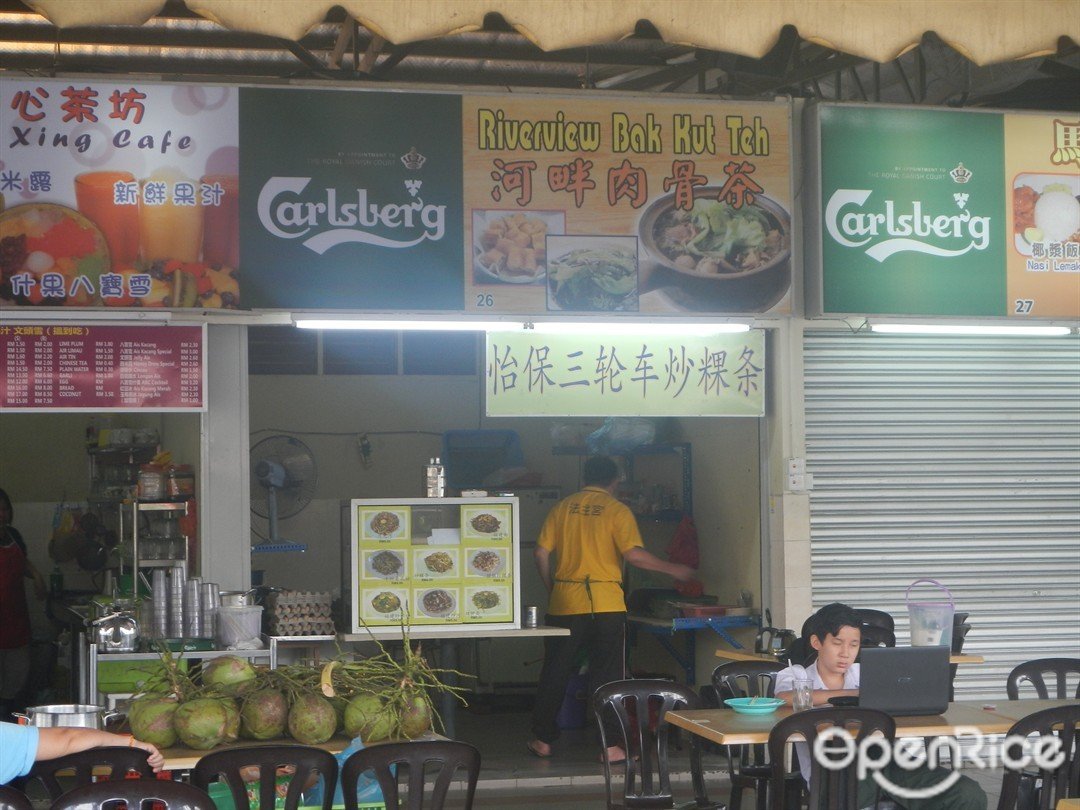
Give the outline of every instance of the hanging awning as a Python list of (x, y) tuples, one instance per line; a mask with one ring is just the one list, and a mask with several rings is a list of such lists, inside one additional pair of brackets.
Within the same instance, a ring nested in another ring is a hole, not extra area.
[[(755, 57), (768, 53), (784, 25), (794, 25), (803, 38), (852, 55), (885, 63), (916, 44), (930, 30), (979, 65), (1056, 52), (1061, 36), (1080, 43), (1080, 14), (1076, 0), (773, 0), (336, 0), (186, 0), (189, 9), (230, 29), (297, 40), (323, 20), (330, 7), (339, 6), (368, 29), (393, 43), (402, 44), (481, 28), (485, 14), (496, 13), (547, 52), (616, 41), (632, 33), (639, 20), (648, 20), (667, 41)], [(61, 28), (105, 24), (141, 25), (164, 8), (164, 0), (96, 0), (90, 3), (67, 0), (28, 0), (27, 4)]]

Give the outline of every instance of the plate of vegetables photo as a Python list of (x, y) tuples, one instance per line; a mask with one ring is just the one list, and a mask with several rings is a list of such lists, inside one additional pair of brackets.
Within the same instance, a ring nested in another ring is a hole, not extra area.
[(637, 239), (633, 237), (601, 236), (561, 236), (548, 238), (549, 255), (547, 293), (547, 309), (562, 311), (621, 311), (636, 312), (638, 308), (638, 262)]

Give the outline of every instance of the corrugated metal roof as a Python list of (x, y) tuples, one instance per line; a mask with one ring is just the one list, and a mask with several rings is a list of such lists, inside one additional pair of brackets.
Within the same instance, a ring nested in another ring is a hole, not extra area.
[(924, 36), (919, 46), (890, 62), (878, 64), (803, 40), (790, 25), (778, 31), (774, 47), (760, 59), (664, 42), (652, 24), (639, 21), (633, 35), (621, 41), (545, 52), (495, 14), (485, 17), (484, 29), (398, 45), (386, 41), (336, 8), (298, 41), (231, 30), (194, 14), (183, 3), (172, 0), (144, 25), (105, 25), (60, 29), (18, 0), (0, 0), (0, 62), (6, 70), (39, 74), (90, 73), (152, 74), (171, 79), (310, 80), (468, 86), (507, 86), (712, 94), (740, 98), (773, 98), (776, 94), (829, 99), (1065, 110), (1080, 109), (1080, 54), (1075, 43), (1063, 39), (1058, 54), (979, 68), (932, 33)]

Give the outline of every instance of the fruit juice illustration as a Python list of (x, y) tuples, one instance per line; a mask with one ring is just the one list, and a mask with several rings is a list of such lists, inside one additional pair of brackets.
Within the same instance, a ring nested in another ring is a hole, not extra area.
[(203, 261), (210, 265), (218, 265), (236, 269), (239, 265), (239, 178), (235, 175), (208, 175), (201, 178), (201, 185), (211, 190), (210, 197), (202, 199), (204, 203), (209, 203), (209, 198), (217, 197), (217, 205), (203, 204)]
[(200, 203), (198, 184), (175, 169), (165, 168), (156, 171), (142, 183), (142, 196), (139, 215), (142, 258), (149, 262), (171, 259), (187, 262), (198, 262), (202, 246), (203, 214)]
[(131, 173), (120, 171), (100, 171), (78, 174), (75, 179), (75, 196), (78, 210), (101, 229), (107, 243), (113, 268), (130, 267), (138, 259), (140, 232), (138, 193), (130, 193), (132, 202), (128, 204), (118, 204), (118, 199), (124, 199), (123, 189), (117, 194), (116, 184), (133, 184), (135, 179)]

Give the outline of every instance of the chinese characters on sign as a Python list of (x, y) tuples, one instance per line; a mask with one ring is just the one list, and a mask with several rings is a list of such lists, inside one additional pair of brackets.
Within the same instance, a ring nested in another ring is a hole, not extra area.
[(7, 210), (0, 216), (0, 305), (236, 308), (239, 304), (239, 181), (237, 88), (96, 82), (87, 85), (55, 80), (4, 79), (0, 83), (0, 106), (5, 112), (0, 130), (0, 190)]
[(820, 268), (820, 284), (809, 284), (812, 313), (1053, 318), (1080, 316), (1080, 176), (1080, 124), (1040, 114), (822, 105), (817, 113), (821, 147), (820, 251), (810, 250), (812, 272)]
[(689, 311), (716, 313), (786, 311), (791, 269), (790, 112), (783, 104), (681, 100), (581, 98), (517, 95), (510, 97), (467, 95), (462, 98), (464, 185), (467, 230), (465, 250), (466, 308), (483, 312), (585, 312), (670, 314)]
[(4, 324), (0, 326), (0, 407), (10, 411), (107, 410), (199, 411), (205, 408), (205, 328), (201, 326), (180, 326), (176, 327)]
[(550, 335), (521, 332), (492, 332), (487, 335), (485, 372), (486, 412), (488, 416), (610, 416), (761, 416), (764, 412), (764, 332), (756, 329), (746, 333), (699, 336), (642, 336)]

